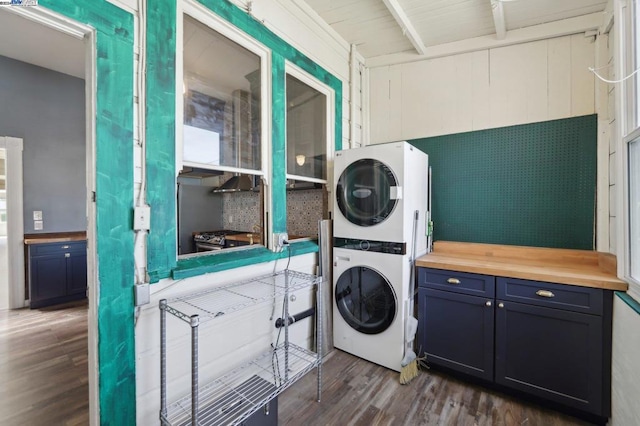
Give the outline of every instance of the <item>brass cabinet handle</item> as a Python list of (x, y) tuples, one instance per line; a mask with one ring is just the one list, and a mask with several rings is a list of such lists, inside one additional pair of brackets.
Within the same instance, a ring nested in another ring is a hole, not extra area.
[(459, 284), (460, 284), (460, 280), (456, 278), (449, 278), (448, 280), (447, 278), (447, 283), (456, 285)]
[(547, 298), (552, 298), (556, 295), (550, 291), (546, 290), (538, 290), (537, 292), (536, 290), (536, 295)]
[(488, 307), (491, 307), (492, 306), (492, 302), (490, 301), (486, 301), (485, 305)]
[(504, 308), (504, 303), (499, 303), (498, 306), (500, 308)]

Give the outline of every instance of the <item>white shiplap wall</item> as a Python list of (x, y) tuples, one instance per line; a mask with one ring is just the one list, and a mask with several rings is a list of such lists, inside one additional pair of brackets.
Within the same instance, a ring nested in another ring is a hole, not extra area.
[[(308, 8), (293, 0), (265, 0), (253, 3), (252, 14), (268, 28), (343, 81), (343, 116), (335, 118), (343, 123), (343, 147), (350, 147), (352, 140), (357, 144), (362, 140), (362, 102), (359, 95), (361, 84), (359, 80), (355, 82), (354, 119), (356, 123), (354, 134), (350, 136), (351, 114), (351, 104), (349, 79), (350, 71), (350, 46), (339, 38), (327, 25), (321, 23)], [(158, 423), (160, 377), (159, 379), (159, 300), (248, 277), (283, 269), (286, 264), (286, 259), (275, 263), (267, 263), (176, 281), (168, 279), (151, 286), (151, 304), (142, 307), (135, 327), (136, 347), (137, 422), (142, 425)], [(267, 321), (271, 310), (270, 304), (238, 314), (237, 321), (221, 321), (208, 330), (203, 329), (200, 340), (201, 372), (203, 378), (212, 377), (236, 364), (242, 359), (264, 349), (274, 339), (273, 324)], [(189, 392), (189, 343), (188, 338), (189, 326), (179, 321), (168, 321), (169, 328), (168, 333), (172, 337), (168, 349), (169, 364), (171, 368), (169, 379), (169, 401)], [(311, 273), (315, 272), (316, 254), (292, 257), (290, 269)], [(292, 339), (302, 345), (308, 345), (311, 327), (308, 319), (292, 328)], [(310, 292), (302, 292), (290, 306), (293, 314), (311, 307), (312, 300)], [(354, 66), (359, 69), (364, 60), (356, 51)], [(144, 265), (144, 251), (136, 252), (138, 260)], [(133, 182), (135, 195), (139, 190), (139, 181)], [(242, 8), (247, 2), (240, 0), (233, 1)], [(128, 0), (128, 8), (136, 5)], [(136, 150), (134, 155), (141, 156), (141, 151)], [(279, 317), (279, 305), (275, 311)]]
[(612, 413), (610, 425), (617, 426), (640, 425), (640, 408), (638, 404), (638, 395), (640, 395), (640, 332), (640, 315), (618, 297), (614, 297), (612, 351)]
[(587, 68), (594, 65), (594, 41), (581, 34), (562, 37), (402, 64), (371, 68), (369, 72), (371, 143), (410, 139), (550, 120), (594, 113), (594, 78)]

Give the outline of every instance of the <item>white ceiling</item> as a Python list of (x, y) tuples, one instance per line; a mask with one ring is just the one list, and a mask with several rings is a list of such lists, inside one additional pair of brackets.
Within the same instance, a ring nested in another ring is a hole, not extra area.
[(299, 0), (305, 2), (344, 39), (350, 44), (355, 44), (359, 53), (366, 59), (401, 53), (418, 53), (418, 49), (409, 37), (412, 33), (418, 44), (428, 48), (454, 42), (485, 36), (500, 37), (498, 29), (501, 24), (506, 32), (502, 38), (509, 38), (509, 31), (596, 13), (601, 13), (605, 8), (607, 0), (408, 0)]
[(11, 11), (9, 7), (1, 7), (0, 12), (0, 55), (80, 78), (84, 78), (84, 44), (82, 40), (40, 24), (34, 22)]
[[(384, 58), (388, 55), (411, 54), (415, 57), (428, 49), (479, 37), (504, 38), (508, 41), (513, 31), (582, 16), (591, 16), (601, 14), (608, 0), (372, 0), (296, 0), (306, 3), (343, 38), (350, 44), (355, 44), (359, 53), (370, 63), (371, 58)], [(33, 22), (12, 12), (10, 8), (0, 8), (0, 55), (82, 78), (84, 74), (84, 45), (82, 40)], [(504, 35), (500, 35), (500, 24), (504, 30)]]

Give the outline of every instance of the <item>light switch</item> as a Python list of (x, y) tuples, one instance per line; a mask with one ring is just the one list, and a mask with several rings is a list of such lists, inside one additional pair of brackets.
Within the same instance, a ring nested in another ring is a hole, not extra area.
[(33, 220), (36, 221), (41, 221), (43, 220), (43, 216), (42, 211), (33, 211)]
[(43, 230), (43, 221), (41, 220), (35, 220), (34, 223), (34, 230)]

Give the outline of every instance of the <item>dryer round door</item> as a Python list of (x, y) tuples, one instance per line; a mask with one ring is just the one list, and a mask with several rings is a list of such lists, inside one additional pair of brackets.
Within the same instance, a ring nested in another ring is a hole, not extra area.
[(378, 334), (384, 331), (393, 323), (397, 310), (397, 300), (392, 287), (388, 280), (378, 272), (368, 267), (360, 266), (350, 268), (342, 273), (336, 282), (335, 291), (335, 296), (337, 307), (343, 319), (354, 329), (365, 334)]
[(395, 208), (397, 201), (394, 191), (397, 187), (397, 181), (391, 169), (383, 163), (377, 160), (367, 158), (356, 161), (348, 165), (339, 177), (336, 189), (337, 205), (344, 217), (350, 222), (359, 226), (371, 226), (382, 222), (388, 218)]

